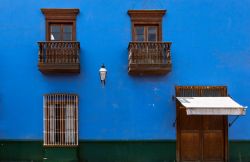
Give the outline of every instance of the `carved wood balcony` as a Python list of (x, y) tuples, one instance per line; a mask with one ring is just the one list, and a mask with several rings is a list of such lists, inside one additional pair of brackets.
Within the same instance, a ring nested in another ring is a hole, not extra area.
[(38, 42), (39, 48), (39, 61), (38, 66), (40, 71), (44, 73), (79, 73), (80, 71), (80, 44), (79, 42), (71, 41), (62, 41), (58, 42), (54, 41), (48, 41), (46, 42)]
[(131, 74), (163, 74), (167, 73), (171, 71), (171, 58), (170, 51), (171, 43), (169, 42), (130, 42), (128, 47), (129, 51), (129, 63), (128, 72)]

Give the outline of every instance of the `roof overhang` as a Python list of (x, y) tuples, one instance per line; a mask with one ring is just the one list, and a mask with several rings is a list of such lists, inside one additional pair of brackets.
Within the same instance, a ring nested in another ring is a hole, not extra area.
[(179, 102), (186, 108), (187, 115), (245, 115), (247, 107), (245, 107), (239, 104), (230, 97), (176, 97)]

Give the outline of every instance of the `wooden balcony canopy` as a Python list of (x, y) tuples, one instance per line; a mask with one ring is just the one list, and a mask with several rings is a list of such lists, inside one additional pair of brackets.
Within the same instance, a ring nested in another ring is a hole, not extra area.
[(245, 115), (246, 113), (246, 107), (241, 106), (241, 105), (236, 102), (230, 97), (177, 97), (178, 101), (186, 108), (186, 111), (187, 115)]
[(130, 42), (128, 47), (129, 53), (129, 58), (128, 56), (129, 61), (128, 72), (131, 74), (164, 74), (170, 71), (171, 71), (171, 58), (170, 51), (171, 43), (169, 42)]
[(60, 42), (52, 41), (48, 41), (46, 42), (38, 42), (39, 48), (39, 59), (38, 66), (40, 71), (44, 73), (79, 73), (80, 71), (80, 44), (79, 42), (71, 41), (58, 41)]

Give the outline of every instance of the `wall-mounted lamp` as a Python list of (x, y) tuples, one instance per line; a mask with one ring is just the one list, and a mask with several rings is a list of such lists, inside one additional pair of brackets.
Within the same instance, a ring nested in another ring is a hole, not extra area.
[(103, 85), (105, 85), (106, 77), (107, 73), (107, 69), (106, 69), (104, 64), (103, 63), (99, 71), (101, 83)]

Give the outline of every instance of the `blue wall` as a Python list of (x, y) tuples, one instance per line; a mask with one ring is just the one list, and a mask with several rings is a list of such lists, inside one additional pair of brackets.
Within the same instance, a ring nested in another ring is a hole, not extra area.
[[(1, 0), (0, 11), (0, 39), (1, 57), (0, 72), (1, 76), (0, 87), (0, 139), (43, 139), (43, 105), (42, 97), (45, 93), (68, 92), (76, 93), (80, 96), (79, 111), (79, 131), (81, 140), (148, 140), (175, 139), (175, 129), (172, 125), (175, 119), (175, 104), (172, 100), (175, 85), (227, 85), (231, 96), (244, 105), (250, 105), (249, 95), (250, 83), (250, 18), (250, 1), (246, 0), (237, 1), (233, 0), (222, 1), (206, 0), (201, 1), (191, 0), (112, 0), (26, 0), (19, 1), (10, 0)], [(131, 37), (130, 19), (126, 12), (130, 9), (168, 9), (163, 21), (163, 40), (173, 42), (172, 51), (173, 71), (167, 75), (154, 77), (146, 76), (133, 77), (127, 74), (128, 58), (127, 47)], [(44, 75), (38, 71), (37, 65), (38, 55), (38, 47), (36, 42), (45, 40), (45, 19), (40, 10), (42, 8), (80, 8), (80, 13), (77, 18), (77, 39), (81, 44), (81, 73), (77, 75)], [(247, 116), (241, 117), (237, 121), (229, 130), (229, 139), (250, 139), (250, 117), (247, 112)], [(100, 83), (98, 71), (102, 63), (106, 65), (108, 72), (107, 84), (103, 89)]]

